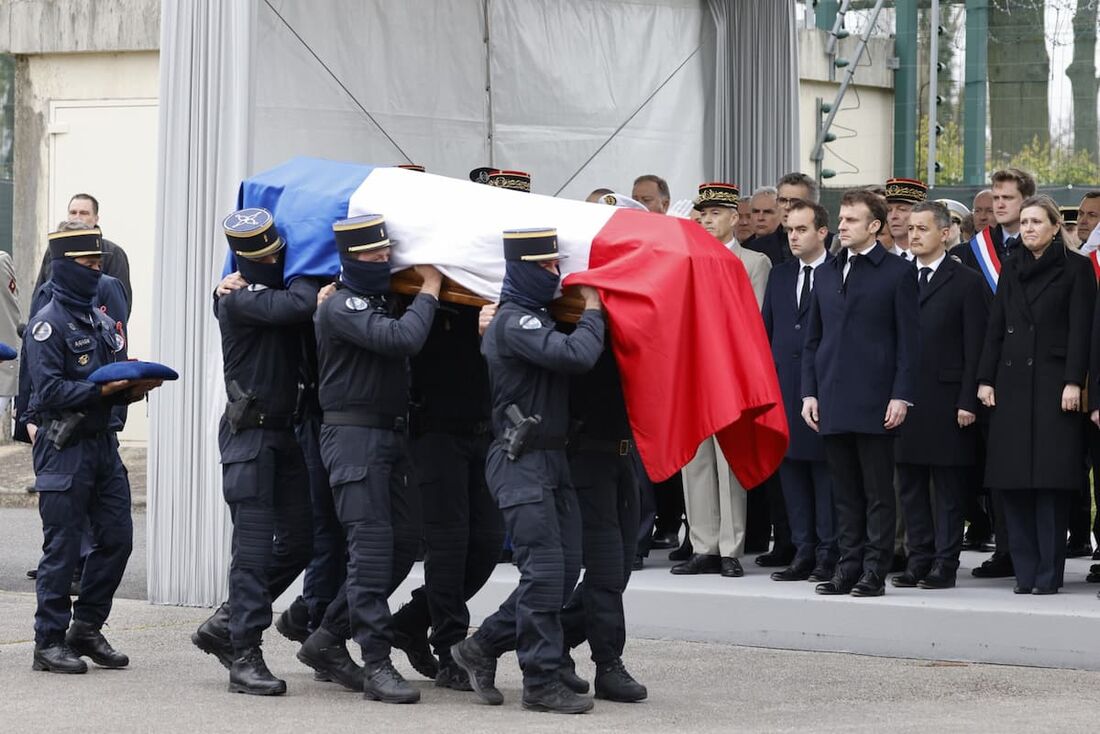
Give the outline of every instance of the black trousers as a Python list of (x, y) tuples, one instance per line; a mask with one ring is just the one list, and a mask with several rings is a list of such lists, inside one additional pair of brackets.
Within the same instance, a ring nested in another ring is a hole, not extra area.
[(832, 571), (837, 561), (836, 531), (834, 518), (833, 481), (826, 462), (784, 459), (779, 469), (781, 485), (789, 515), (790, 531), (796, 550), (796, 555), (791, 565), (798, 567), (818, 567)]
[(576, 493), (570, 482), (567, 460), (564, 451), (529, 451), (514, 462), (509, 461), (501, 444), (495, 442), (490, 448), (486, 471), (489, 488), (503, 514), (506, 530), (513, 543), (514, 558), (520, 573), (518, 586), (497, 611), (485, 620), (473, 637), (495, 657), (516, 649), (525, 686), (544, 684), (556, 679), (563, 655), (563, 637), (560, 615), (563, 604), (576, 585), (581, 563), (581, 520)]
[(999, 491), (1005, 510), (1005, 518), (1009, 528), (1009, 541), (1017, 585), (1024, 588), (1055, 589), (1062, 587), (1066, 553), (1066, 537), (1069, 508), (1074, 492), (1070, 489), (1014, 489)]
[(838, 546), (840, 554), (836, 573), (850, 580), (857, 580), (862, 573), (873, 572), (884, 579), (892, 562), (896, 524), (896, 511), (894, 485), (894, 438), (888, 435), (866, 434), (836, 434), (823, 436), (827, 462), (833, 477), (833, 484)]
[(286, 590), (308, 564), (312, 553), (312, 523), (308, 474), (299, 444), (291, 430), (250, 429), (232, 435), (224, 418), (219, 437), (222, 455), (223, 491), (233, 520), (232, 549), (229, 577), (230, 636), (236, 651), (260, 645), (263, 632), (272, 622), (271, 602)]
[(1089, 420), (1086, 436), (1086, 445), (1092, 470), (1093, 498), (1098, 509), (1097, 517), (1093, 519), (1092, 531), (1097, 541), (1097, 547), (1100, 547), (1100, 430)]
[(360, 645), (364, 662), (373, 665), (389, 657), (393, 638), (388, 598), (406, 577), (414, 562), (420, 539), (419, 513), (415, 493), (408, 490), (408, 469), (404, 435), (389, 430), (361, 427), (323, 425), (321, 433), (322, 456), (328, 469), (337, 514), (344, 528), (348, 550), (347, 578), (343, 587), (326, 611), (322, 626), (331, 633), (346, 638), (351, 637)]
[(678, 472), (662, 482), (654, 483), (654, 496), (656, 507), (655, 532), (660, 533), (678, 533), (685, 522), (686, 515), (684, 491), (681, 474)]
[(411, 600), (393, 615), (394, 627), (420, 632), (431, 626), (430, 644), (442, 662), (450, 661), (450, 648), (468, 635), (470, 618), (466, 604), (486, 583), (499, 560), (504, 539), (504, 528), (501, 514), (487, 488), (484, 470), (489, 436), (430, 433), (411, 440), (412, 474), (423, 512), (423, 537), (427, 550), (424, 563), (425, 584), (413, 592)]
[(318, 416), (306, 416), (294, 429), (302, 451), (308, 474), (313, 525), (312, 557), (305, 571), (302, 596), (309, 613), (309, 628), (313, 630), (320, 626), (328, 605), (336, 596), (346, 577), (347, 558), (346, 545), (343, 529), (337, 516), (327, 472), (322, 462), (320, 448), (320, 421)]
[[(907, 569), (918, 578), (924, 578), (935, 563), (950, 571), (957, 571), (963, 538), (965, 497), (967, 492), (968, 466), (935, 466), (899, 463), (897, 467), (902, 512), (905, 517), (909, 552)], [(934, 501), (930, 489), (930, 481), (935, 484)]]
[(626, 631), (622, 597), (631, 573), (639, 516), (638, 487), (631, 458), (609, 453), (579, 452), (570, 458), (571, 475), (576, 488), (582, 522), (582, 539), (584, 576), (563, 609), (561, 618), (566, 649), (576, 647), (587, 639), (590, 646), (592, 659), (597, 665), (621, 658), (626, 640)]
[(648, 557), (655, 527), (657, 507), (656, 486), (649, 478), (636, 451), (630, 453), (630, 459), (638, 488), (639, 521), (636, 535), (637, 539), (634, 553), (643, 557)]
[(749, 491), (747, 500), (746, 543), (746, 552), (752, 552), (759, 549), (767, 552), (770, 541), (774, 540), (772, 551), (785, 551), (792, 546), (791, 528), (785, 504), (780, 474), (776, 472), (759, 485)]
[[(119, 456), (115, 433), (105, 433), (77, 441), (72, 445), (58, 451), (46, 438), (43, 429), (32, 446), (39, 511), (43, 529), (43, 542), (36, 580), (35, 642), (40, 646), (63, 641), (71, 616), (98, 629), (109, 616), (115, 592), (123, 576), (132, 548), (131, 494), (127, 474)], [(89, 526), (92, 543), (81, 575), (81, 594), (72, 605), (69, 591), (81, 554), (82, 541), (87, 535)]]
[(966, 535), (972, 539), (988, 540), (994, 531), (993, 506), (991, 494), (983, 487), (988, 435), (988, 424), (984, 422), (977, 423), (975, 460), (973, 464), (966, 467), (966, 487), (964, 495), (964, 510), (965, 520), (970, 524)]
[[(1068, 527), (1069, 537), (1068, 542), (1070, 546), (1078, 546), (1091, 545), (1091, 534), (1093, 529), (1092, 506), (1092, 491), (1089, 480), (1089, 461), (1081, 466), (1081, 479), (1078, 489), (1072, 497), (1069, 512)], [(1086, 439), (1086, 447), (1091, 441), (1091, 435), (1096, 431), (1096, 427), (1088, 419), (1086, 415), (1082, 413), (1082, 429), (1085, 433)]]

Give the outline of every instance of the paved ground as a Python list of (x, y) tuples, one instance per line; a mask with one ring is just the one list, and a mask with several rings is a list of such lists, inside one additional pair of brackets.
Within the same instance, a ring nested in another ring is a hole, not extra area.
[[(26, 490), (34, 485), (34, 475), (31, 459), (31, 450), (29, 445), (21, 443), (0, 443), (0, 507), (37, 507), (37, 500), (35, 494)], [(146, 448), (142, 447), (122, 447), (120, 454), (129, 471), (133, 504), (137, 507), (144, 507), (146, 502)]]

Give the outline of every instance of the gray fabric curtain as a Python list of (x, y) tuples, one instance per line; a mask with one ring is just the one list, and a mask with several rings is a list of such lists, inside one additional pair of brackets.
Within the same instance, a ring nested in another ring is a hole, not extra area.
[(161, 29), (158, 225), (156, 248), (153, 357), (177, 368), (181, 379), (155, 392), (150, 405), (151, 427), (148, 463), (148, 587), (150, 602), (212, 606), (226, 597), (225, 567), (230, 554), (228, 514), (220, 492), (220, 471), (216, 441), (219, 404), (224, 403), (219, 334), (211, 309), (211, 290), (221, 271), (226, 245), (219, 223), (234, 206), (239, 181), (248, 174), (251, 97), (250, 72), (254, 3), (199, 0), (165, 0), (162, 4)]
[(762, 185), (772, 185), (783, 174), (797, 169), (799, 160), (798, 78), (797, 24), (793, 0), (706, 0), (715, 33), (714, 59), (715, 63), (713, 109), (714, 179), (739, 184), (743, 193)]

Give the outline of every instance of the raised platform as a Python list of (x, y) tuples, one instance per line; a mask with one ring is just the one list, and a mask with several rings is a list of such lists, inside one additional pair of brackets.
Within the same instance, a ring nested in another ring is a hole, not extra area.
[[(667, 552), (656, 552), (647, 562), (646, 568), (633, 574), (625, 599), (628, 632), (632, 637), (714, 642), (769, 648), (857, 653), (878, 656), (1100, 670), (1100, 599), (1095, 595), (1100, 586), (1083, 581), (1092, 561), (1086, 558), (1067, 561), (1067, 586), (1056, 596), (1013, 595), (1014, 579), (978, 580), (969, 571), (989, 554), (963, 553), (959, 587), (941, 591), (888, 588), (884, 598), (824, 597), (816, 595), (810, 582), (772, 582), (769, 577), (771, 570), (754, 565), (750, 556), (742, 560), (747, 574), (736, 580), (715, 575), (680, 577), (668, 573)], [(500, 564), (490, 581), (469, 604), (474, 625), (493, 611), (514, 588), (519, 574), (512, 565)], [(406, 600), (410, 591), (423, 582), (423, 566), (419, 563), (391, 599), (394, 608)], [(284, 604), (300, 592), (300, 581), (279, 601)]]

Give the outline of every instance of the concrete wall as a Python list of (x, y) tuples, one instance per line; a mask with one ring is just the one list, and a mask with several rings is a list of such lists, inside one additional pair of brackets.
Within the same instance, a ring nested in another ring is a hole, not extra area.
[(158, 50), (159, 43), (160, 0), (0, 0), (0, 50), (15, 55), (112, 51)]
[[(838, 139), (826, 148), (823, 167), (836, 171), (838, 176), (825, 182), (830, 186), (860, 185), (883, 181), (892, 176), (894, 92), (894, 73), (888, 62), (895, 56), (893, 39), (872, 37), (832, 128)], [(834, 81), (829, 78), (830, 62), (825, 53), (826, 32), (818, 30), (802, 30), (799, 35), (800, 111), (801, 128), (800, 133), (801, 169), (812, 174), (815, 166), (810, 158), (816, 136), (816, 97), (832, 104), (846, 70), (837, 68)], [(840, 42), (838, 56), (854, 60), (858, 39), (851, 37)]]

